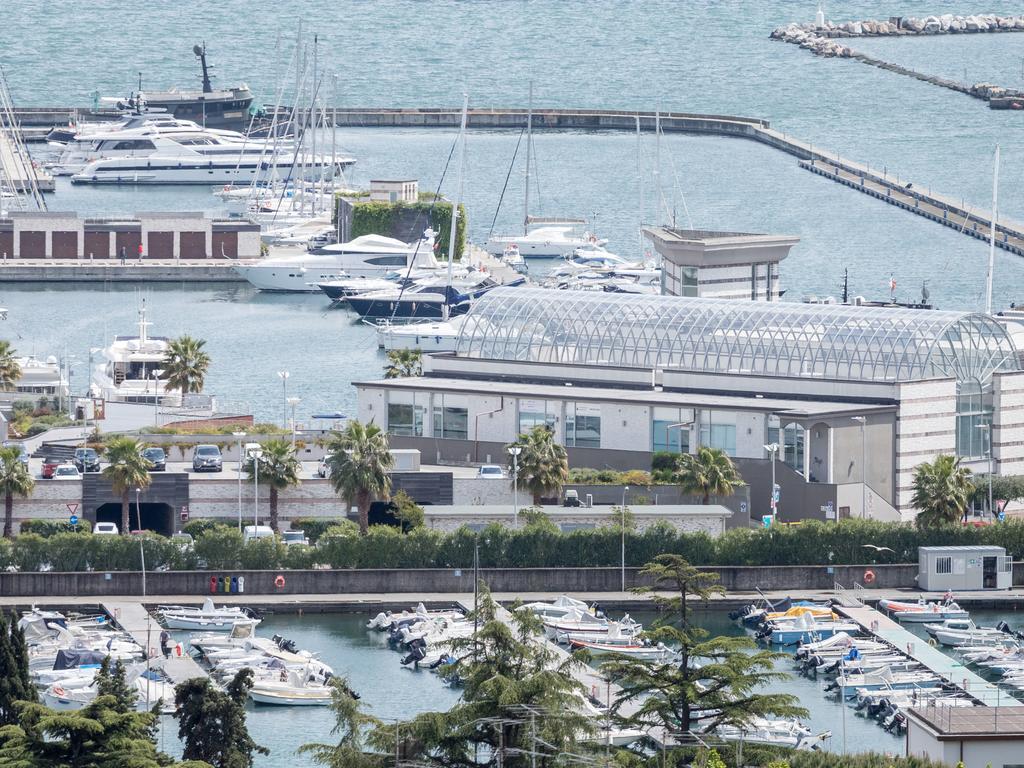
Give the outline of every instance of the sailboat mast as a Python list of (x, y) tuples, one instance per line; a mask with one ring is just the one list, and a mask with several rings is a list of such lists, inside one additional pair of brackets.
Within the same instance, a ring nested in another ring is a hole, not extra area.
[[(317, 107), (317, 100), (319, 91), (318, 50), (318, 35), (315, 33), (313, 48), (313, 72), (311, 102), (310, 106), (311, 114), (310, 124), (312, 128), (312, 167), (322, 173), (322, 165), (317, 154), (317, 134), (318, 130)], [(319, 199), (315, 194), (311, 199), (311, 213), (315, 215), (319, 212)], [(316, 189), (316, 183), (309, 185), (315, 193)], [(309, 187), (302, 194), (306, 194)]]
[(643, 244), (643, 224), (645, 204), (644, 195), (644, 191), (642, 152), (641, 118), (639, 111), (636, 116), (637, 154), (636, 161), (637, 165), (639, 214), (638, 221), (638, 253), (642, 257), (644, 249)]
[(458, 193), (452, 201), (447, 270), (447, 290), (442, 312), (442, 320), (449, 320), (449, 304), (453, 279), (453, 269), (457, 237), (457, 227), (459, 203), (463, 196), (466, 161), (466, 133), (468, 106), (468, 94), (464, 94), (464, 100), (460, 124), (459, 139), (462, 143), (460, 161)]
[[(337, 173), (336, 139), (337, 123), (337, 104), (338, 100), (337, 95), (338, 76), (335, 72), (333, 75), (332, 114), (331, 149), (331, 189), (332, 193), (336, 191), (337, 187), (336, 179)], [(332, 206), (335, 205), (332, 198)]]
[(529, 85), (528, 98), (527, 131), (527, 149), (526, 154), (525, 177), (524, 211), (523, 230), (524, 236), (528, 234), (529, 215), (530, 205), (531, 157), (532, 151), (532, 80)]
[(995, 244), (998, 208), (998, 179), (1000, 159), (1000, 146), (996, 145), (993, 178), (992, 212), (989, 255), (986, 285), (986, 312), (991, 315), (992, 311), (993, 278), (995, 255)]

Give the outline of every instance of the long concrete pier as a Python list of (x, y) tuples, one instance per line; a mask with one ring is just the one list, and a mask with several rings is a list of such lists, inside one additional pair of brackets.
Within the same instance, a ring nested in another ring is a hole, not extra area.
[[(594, 109), (537, 109), (532, 110), (532, 124), (535, 131), (580, 131), (653, 132), (657, 126), (662, 132), (749, 139), (794, 156), (813, 172), (975, 238), (984, 239), (984, 231), (991, 219), (991, 212), (981, 207), (973, 208), (947, 194), (933, 192), (924, 185), (897, 178), (773, 128), (763, 119), (731, 115)], [(461, 118), (461, 108), (335, 108), (325, 107), (325, 119), (340, 128), (431, 129), (458, 130)], [(468, 111), (467, 124), (471, 130), (521, 130), (526, 126), (529, 113), (526, 108), (476, 108)], [(997, 247), (1024, 256), (1024, 225), (1001, 216), (997, 229)], [(18, 115), (23, 126), (42, 125), (56, 120), (62, 124), (78, 110), (66, 108), (21, 108)]]
[[(111, 600), (102, 603), (102, 608), (119, 628), (128, 633), (138, 645), (144, 649), (149, 658), (159, 658), (159, 636), (163, 628), (148, 612), (141, 603), (133, 600)], [(160, 662), (161, 669), (173, 683), (179, 683), (189, 679), (209, 676), (188, 654), (173, 656)]]
[(912, 634), (897, 622), (875, 609), (857, 602), (857, 605), (835, 606), (835, 610), (860, 625), (865, 632), (887, 643), (923, 666), (936, 675), (965, 693), (982, 705), (997, 706), (1005, 700), (1010, 704), (1014, 701), (1011, 696), (966, 668), (964, 664), (947, 655), (920, 637)]
[(118, 259), (90, 260), (10, 260), (0, 260), (0, 283), (55, 282), (81, 283), (86, 282), (117, 283), (147, 282), (152, 283), (220, 283), (224, 282), (245, 283), (245, 279), (232, 268), (240, 262), (233, 259), (210, 259), (201, 261), (173, 260), (147, 260), (141, 263), (129, 263), (123, 266)]

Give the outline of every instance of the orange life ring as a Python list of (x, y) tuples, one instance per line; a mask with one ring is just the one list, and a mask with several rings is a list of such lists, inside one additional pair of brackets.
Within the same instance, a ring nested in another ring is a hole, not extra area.
[(286, 582), (284, 576), (279, 574), (276, 577), (274, 581), (275, 586), (279, 589), (283, 588)]
[(866, 584), (873, 584), (876, 578), (876, 574), (871, 570), (869, 569), (864, 572), (863, 579)]
[(61, 697), (65, 696), (66, 692), (64, 688), (58, 684), (53, 687), (53, 691), (57, 696)]

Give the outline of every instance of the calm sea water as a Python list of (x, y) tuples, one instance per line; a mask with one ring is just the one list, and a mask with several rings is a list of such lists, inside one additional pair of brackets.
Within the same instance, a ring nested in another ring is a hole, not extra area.
[[(280, 634), (295, 640), (301, 648), (320, 653), (323, 660), (349, 679), (352, 686), (362, 697), (368, 712), (382, 719), (409, 718), (420, 712), (435, 711), (453, 706), (459, 696), (458, 691), (446, 687), (431, 672), (403, 669), (399, 663), (399, 654), (388, 648), (382, 635), (364, 629), (367, 616), (346, 614), (311, 614), (303, 616), (285, 615), (267, 617), (259, 627), (260, 635)], [(305, 768), (314, 766), (309, 757), (295, 752), (301, 744), (316, 741), (331, 743), (336, 739), (329, 733), (335, 721), (327, 708), (289, 708), (257, 707), (250, 705), (247, 720), (250, 732), (259, 743), (271, 749), (271, 755), (257, 760), (259, 768)], [(857, 715), (852, 708), (842, 709), (836, 700), (825, 697), (822, 692), (822, 681), (794, 674), (789, 678), (776, 684), (773, 689), (794, 694), (811, 713), (806, 723), (817, 732), (831, 730), (834, 735), (828, 747), (833, 751), (842, 751), (842, 720), (845, 713), (847, 750), (851, 752), (873, 750), (902, 755), (903, 739), (885, 733), (876, 722)], [(729, 620), (724, 612), (708, 612), (699, 615), (699, 623), (715, 635), (743, 635), (744, 630)], [(162, 749), (180, 756), (180, 745), (177, 740), (177, 722), (167, 715), (162, 736)], [(776, 666), (781, 671), (794, 672), (788, 653)], [(637, 613), (637, 619), (648, 625), (655, 618), (652, 614)]]
[[(300, 22), (317, 34), (321, 70), (338, 74), (337, 104), (355, 106), (453, 105), (466, 90), (474, 106), (523, 104), (531, 81), (536, 105), (696, 111), (761, 116), (785, 131), (981, 206), (989, 205), (994, 145), (1003, 145), (1001, 211), (1024, 220), (1024, 189), (1019, 182), (1024, 152), (1020, 113), (989, 111), (984, 103), (854, 62), (824, 59), (767, 38), (773, 26), (814, 15), (814, 2), (652, 2), (641, 4), (562, 2), (307, 2), (278, 5), (225, 0), (189, 14), (179, 2), (116, 3), (111, 0), (70, 3), (60, 12), (33, 0), (6, 3), (0, 55), (18, 103), (29, 105), (88, 104), (93, 90), (121, 94), (135, 85), (138, 71), (152, 87), (197, 84), (191, 44), (205, 38), (222, 85), (245, 79), (262, 99), (272, 101)], [(674, 135), (641, 143), (629, 134), (544, 133), (536, 136), (538, 165), (533, 214), (587, 216), (616, 252), (635, 257), (645, 248), (637, 236), (640, 223), (675, 221), (684, 226), (789, 233), (802, 238), (782, 267), (787, 299), (836, 294), (845, 268), (854, 292), (878, 298), (895, 278), (899, 298), (917, 298), (925, 281), (940, 308), (982, 307), (987, 246), (800, 170), (794, 159), (750, 142)], [(191, 332), (206, 338), (214, 358), (208, 388), (225, 400), (248, 405), (261, 418), (281, 419), (278, 369), (290, 370), (289, 393), (301, 396), (300, 419), (324, 408), (352, 411), (352, 380), (377, 376), (381, 361), (370, 334), (318, 296), (265, 296), (237, 286), (147, 288), (157, 333)], [(133, 330), (135, 288), (0, 287), (0, 300), (12, 313), (1, 329), (21, 350), (60, 355), (64, 346), (81, 360), (112, 334)], [(900, 40), (858, 40), (856, 46), (938, 73), (1019, 85), (1024, 35), (1008, 34)], [(360, 160), (350, 175), (353, 184), (393, 175), (417, 177), (424, 189), (436, 189), (453, 137), (451, 131), (339, 131), (338, 142)], [(61, 182), (50, 206), (90, 214), (166, 209), (220, 211), (208, 189), (76, 188)], [(472, 238), (482, 242), (489, 232), (517, 133), (470, 134), (465, 196)], [(828, 10), (837, 19), (964, 11), (961, 2), (871, 1)], [(995, 307), (1024, 298), (1022, 259), (998, 252)], [(495, 228), (512, 231), (522, 217), (522, 173), (515, 171)], [(1018, 12), (1013, 2), (990, 2), (987, 11)], [(441, 191), (455, 194), (454, 168)], [(84, 365), (75, 374), (84, 386)]]

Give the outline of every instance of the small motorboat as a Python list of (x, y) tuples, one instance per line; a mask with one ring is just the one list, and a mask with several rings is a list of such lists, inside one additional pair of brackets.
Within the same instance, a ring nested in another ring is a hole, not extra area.
[(555, 639), (560, 634), (575, 632), (581, 632), (599, 634), (607, 634), (609, 630), (609, 622), (604, 618), (598, 617), (588, 612), (575, 609), (561, 617), (545, 619), (543, 623), (545, 628), (545, 634), (548, 639)]
[(259, 623), (259, 619), (254, 619), (245, 609), (233, 606), (215, 606), (212, 598), (206, 598), (201, 608), (185, 606), (158, 606), (157, 610), (167, 628), (172, 629), (204, 631), (230, 631), (236, 623)]
[(840, 675), (835, 682), (825, 687), (826, 691), (838, 690), (843, 698), (851, 698), (857, 695), (858, 690), (890, 689), (895, 690), (935, 687), (942, 684), (943, 680), (934, 673), (925, 669), (894, 671), (886, 667), (868, 672)]
[(720, 738), (730, 741), (739, 741), (786, 747), (798, 750), (813, 750), (820, 749), (823, 743), (831, 737), (831, 731), (826, 731), (816, 734), (800, 722), (793, 720), (775, 720), (756, 717), (743, 726), (721, 725), (714, 730)]
[(502, 262), (520, 274), (526, 274), (528, 271), (528, 266), (516, 243), (510, 243), (504, 250), (501, 257)]
[(282, 672), (278, 680), (257, 679), (247, 695), (256, 703), (283, 706), (326, 706), (331, 704), (333, 690), (330, 686), (316, 683), (293, 670)]
[(953, 647), (968, 646), (990, 646), (1014, 643), (1020, 637), (1009, 626), (1006, 622), (1001, 622), (994, 627), (987, 627), (979, 626), (969, 619), (949, 619), (938, 624), (924, 623), (923, 627), (940, 644)]
[(366, 625), (367, 629), (382, 631), (387, 631), (395, 629), (400, 626), (419, 622), (432, 618), (445, 618), (455, 620), (464, 618), (464, 612), (454, 609), (428, 611), (422, 602), (408, 611), (393, 613), (389, 611), (381, 612), (372, 618)]
[(589, 607), (586, 602), (565, 595), (561, 595), (552, 602), (536, 602), (524, 604), (521, 608), (527, 610), (543, 618), (559, 618), (574, 610), (588, 611)]
[(928, 602), (922, 599), (916, 602), (905, 602), (896, 600), (882, 599), (879, 603), (879, 607), (893, 615), (896, 619), (902, 622), (932, 622), (950, 619), (967, 619), (969, 613), (952, 600), (940, 602)]
[(782, 645), (793, 645), (799, 643), (811, 643), (829, 637), (839, 632), (854, 633), (860, 630), (859, 625), (853, 622), (835, 619), (827, 620), (816, 620), (811, 612), (806, 612), (793, 619), (782, 621), (767, 621), (762, 629), (758, 631), (757, 636), (773, 644)]
[(669, 661), (677, 653), (660, 642), (656, 645), (644, 644), (633, 644), (629, 645), (573, 640), (569, 643), (572, 650), (584, 649), (596, 656), (616, 655), (632, 658), (637, 660), (663, 663)]

